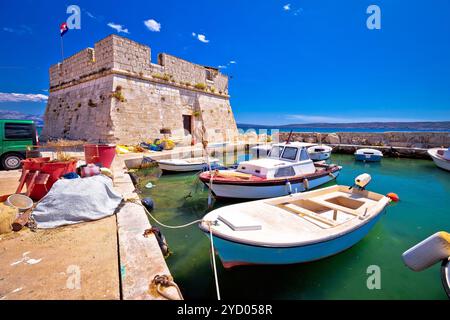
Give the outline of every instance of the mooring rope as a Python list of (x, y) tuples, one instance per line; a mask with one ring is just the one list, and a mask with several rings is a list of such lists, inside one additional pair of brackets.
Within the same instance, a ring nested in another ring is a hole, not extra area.
[(137, 200), (133, 199), (132, 199), (127, 200), (127, 201), (138, 205), (144, 208), (145, 211), (147, 215), (153, 219), (156, 223), (166, 228), (173, 229), (178, 229), (183, 228), (199, 223), (203, 221), (202, 219), (199, 219), (183, 225), (175, 226), (170, 226), (163, 223), (158, 220), (152, 215), (148, 209)]
[(169, 300), (178, 300), (167, 294), (161, 289), (161, 286), (166, 287), (170, 287), (170, 286), (174, 287), (177, 291), (181, 300), (184, 300), (183, 296), (179, 287), (173, 280), (173, 278), (166, 275), (156, 275), (152, 281), (152, 286), (153, 284), (156, 288), (157, 292), (162, 296)]
[(216, 263), (214, 246), (213, 237), (213, 233), (211, 227), (211, 223), (209, 226), (210, 239), (211, 247), (211, 254), (213, 265), (213, 269), (215, 282), (217, 298), (220, 302), (221, 299), (219, 286), (217, 268)]

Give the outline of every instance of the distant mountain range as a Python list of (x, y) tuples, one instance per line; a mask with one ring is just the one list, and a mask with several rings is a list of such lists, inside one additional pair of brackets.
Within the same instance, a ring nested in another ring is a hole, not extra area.
[(22, 112), (4, 110), (0, 110), (0, 119), (5, 119), (26, 120), (31, 120), (35, 121), (36, 125), (36, 126), (40, 127), (44, 125), (43, 118), (42, 116), (38, 115), (33, 115), (21, 113)]
[(329, 128), (338, 129), (369, 129), (392, 130), (412, 130), (416, 131), (420, 130), (431, 131), (429, 130), (438, 131), (440, 130), (445, 131), (450, 131), (450, 121), (438, 121), (434, 122), (429, 121), (425, 122), (371, 122), (349, 123), (318, 123), (296, 124), (280, 125), (276, 126), (272, 125), (243, 124), (238, 124), (238, 127), (249, 128), (279, 129), (287, 129), (306, 128), (325, 129)]

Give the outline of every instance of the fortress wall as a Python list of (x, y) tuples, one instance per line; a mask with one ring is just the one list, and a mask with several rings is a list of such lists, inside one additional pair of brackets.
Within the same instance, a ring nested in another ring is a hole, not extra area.
[(95, 142), (107, 142), (113, 140), (112, 123), (110, 118), (111, 98), (111, 93), (113, 89), (113, 77), (111, 75), (88, 82), (83, 83), (51, 93), (48, 100), (44, 120), (45, 124), (41, 136), (45, 140), (62, 138), (76, 140), (80, 139)]
[[(116, 35), (112, 35), (94, 44), (94, 49), (87, 48), (50, 68), (50, 94), (44, 119), (45, 123), (42, 135), (43, 140), (60, 138), (81, 139), (93, 142), (108, 142), (132, 144), (161, 137), (160, 131), (163, 127), (171, 129), (174, 136), (184, 137), (183, 115), (192, 115), (193, 131), (205, 127), (208, 132), (207, 140), (212, 141), (223, 141), (227, 133), (229, 137), (238, 134), (228, 95), (228, 77), (220, 73), (217, 69), (204, 67), (167, 54), (158, 55), (159, 64), (151, 63), (151, 51), (149, 47)], [(205, 88), (195, 87), (196, 84), (203, 84)], [(192, 142), (186, 135), (187, 143)]]

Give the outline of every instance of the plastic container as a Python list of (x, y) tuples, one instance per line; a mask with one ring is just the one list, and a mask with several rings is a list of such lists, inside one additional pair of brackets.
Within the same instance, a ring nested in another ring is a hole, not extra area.
[(25, 160), (22, 160), (23, 170), (37, 171), (41, 169), (44, 164), (49, 162), (51, 158), (47, 157), (40, 157), (38, 158), (29, 158)]
[(34, 204), (32, 199), (27, 196), (19, 194), (13, 194), (9, 196), (5, 202), (6, 205), (10, 206), (19, 210), (20, 211), (25, 211), (31, 208)]
[(106, 145), (102, 145), (88, 144), (84, 146), (86, 164), (90, 163), (99, 165), (102, 167), (110, 168), (116, 154), (116, 145), (112, 144)]
[(40, 183), (38, 182), (33, 185), (29, 185), (29, 183), (27, 180), (27, 187), (32, 189), (29, 194), (31, 198), (35, 200), (39, 200), (46, 195), (56, 181), (66, 174), (72, 172), (76, 172), (77, 160), (64, 161), (58, 162), (51, 162), (49, 158), (35, 158), (31, 159), (27, 159), (22, 161), (24, 170), (28, 170), (31, 172), (28, 174), (33, 174), (33, 172), (38, 171), (42, 174), (48, 174), (49, 176), (46, 183)]

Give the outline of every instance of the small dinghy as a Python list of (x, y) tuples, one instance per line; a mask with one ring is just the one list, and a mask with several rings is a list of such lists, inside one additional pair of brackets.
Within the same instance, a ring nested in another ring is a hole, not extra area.
[[(173, 159), (161, 160), (157, 161), (158, 165), (163, 171), (178, 172), (202, 171), (208, 168), (208, 164), (205, 157), (198, 157), (200, 158), (177, 159)], [(217, 166), (220, 160), (215, 158), (210, 158), (209, 161), (211, 166)]]
[(438, 167), (448, 171), (450, 171), (450, 146), (448, 149), (438, 148), (429, 149), (427, 152), (430, 155), (434, 162)]
[(383, 154), (381, 151), (374, 149), (366, 148), (362, 148), (364, 149), (359, 149), (354, 153), (356, 161), (374, 162), (378, 162), (382, 160)]
[(223, 264), (227, 268), (239, 265), (256, 264), (289, 264), (309, 262), (331, 256), (347, 249), (359, 242), (372, 228), (380, 218), (383, 211), (391, 200), (383, 195), (364, 190), (364, 186), (370, 181), (370, 176), (366, 174), (357, 178), (356, 183), (359, 187), (333, 186), (317, 190), (289, 196), (243, 203), (223, 207), (210, 212), (203, 219), (199, 228), (210, 236), (212, 234), (215, 248)]
[(297, 192), (301, 192), (309, 190), (336, 179), (340, 172), (341, 167), (333, 164), (315, 163), (310, 159), (306, 148), (311, 145), (299, 142), (294, 142), (290, 143), (282, 143), (273, 145), (268, 158), (264, 159), (259, 159), (241, 162), (235, 170), (216, 170), (204, 172), (199, 175), (200, 180), (210, 189), (215, 197), (224, 198), (257, 199), (269, 198), (282, 196)]
[(331, 157), (332, 147), (325, 145), (316, 145), (318, 146), (313, 146), (307, 149), (310, 157), (313, 161), (320, 161), (327, 160)]

